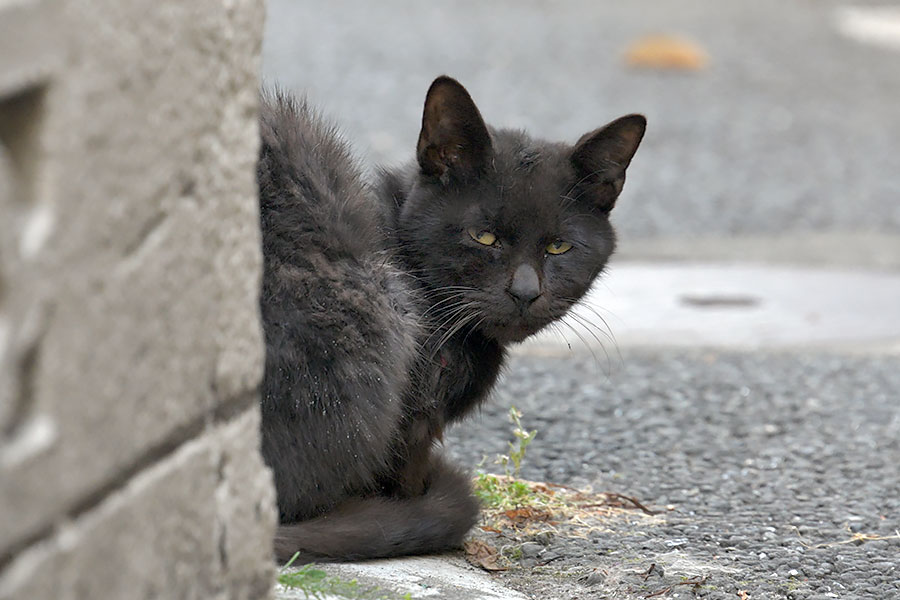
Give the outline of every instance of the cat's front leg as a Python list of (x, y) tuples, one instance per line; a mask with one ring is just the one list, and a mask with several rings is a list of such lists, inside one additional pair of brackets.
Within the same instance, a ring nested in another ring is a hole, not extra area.
[(409, 418), (407, 425), (402, 431), (402, 437), (397, 448), (397, 460), (395, 468), (385, 487), (388, 494), (403, 497), (411, 497), (421, 495), (427, 491), (430, 481), (433, 462), (433, 451), (435, 443), (442, 440), (443, 425), (432, 415), (420, 414)]

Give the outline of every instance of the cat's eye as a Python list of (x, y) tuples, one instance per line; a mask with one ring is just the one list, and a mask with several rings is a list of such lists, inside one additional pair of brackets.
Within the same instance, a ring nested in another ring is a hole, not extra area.
[(559, 255), (564, 253), (568, 251), (573, 247), (571, 243), (565, 242), (560, 240), (556, 240), (548, 245), (545, 249), (547, 253), (554, 255)]
[(474, 228), (469, 228), (467, 231), (471, 238), (477, 242), (486, 246), (491, 246), (497, 244), (497, 237), (492, 233), (485, 230), (478, 230)]

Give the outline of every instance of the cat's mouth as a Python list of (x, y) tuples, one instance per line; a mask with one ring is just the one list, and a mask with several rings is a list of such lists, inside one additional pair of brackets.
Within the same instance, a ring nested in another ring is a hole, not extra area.
[(533, 335), (564, 314), (564, 313), (557, 314), (556, 307), (545, 297), (540, 297), (529, 306), (524, 307), (519, 303), (514, 303), (495, 308), (493, 318), (484, 320), (478, 328), (485, 336), (495, 340), (501, 344), (506, 344), (520, 342)]
[(518, 315), (508, 319), (485, 323), (481, 328), (485, 335), (503, 344), (520, 342), (536, 333), (550, 323), (553, 319), (545, 314), (541, 316), (530, 314)]

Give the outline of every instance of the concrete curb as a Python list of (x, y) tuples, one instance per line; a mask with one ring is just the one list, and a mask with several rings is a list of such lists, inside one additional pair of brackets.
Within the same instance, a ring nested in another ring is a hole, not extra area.
[(779, 349), (801, 350), (818, 349), (888, 353), (900, 352), (900, 273), (894, 272), (752, 264), (662, 263), (623, 263), (613, 264), (608, 273), (559, 326), (517, 347), (517, 354), (562, 355), (580, 351), (594, 352), (626, 347), (711, 347), (742, 350)]
[[(484, 571), (474, 568), (458, 556), (446, 555), (380, 560), (357, 563), (346, 563), (317, 566), (332, 576), (344, 581), (356, 581), (360, 589), (359, 598), (395, 599), (408, 598), (414, 599), (425, 598), (432, 600), (526, 600), (526, 595), (498, 584)], [(309, 596), (304, 591), (277, 586), (276, 597), (281, 600), (305, 599)], [(326, 595), (318, 596), (323, 600), (346, 600), (346, 595)]]

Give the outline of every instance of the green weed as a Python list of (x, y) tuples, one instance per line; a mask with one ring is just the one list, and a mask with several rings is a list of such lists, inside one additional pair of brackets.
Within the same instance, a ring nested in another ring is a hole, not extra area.
[(474, 484), (474, 492), (486, 508), (503, 510), (507, 510), (523, 506), (545, 505), (549, 499), (534, 490), (529, 483), (518, 479), (527, 448), (537, 434), (537, 430), (526, 431), (521, 424), (522, 413), (514, 406), (510, 406), (508, 415), (513, 427), (514, 442), (508, 442), (509, 449), (507, 454), (497, 456), (495, 463), (503, 465), (506, 476), (499, 476), (478, 470)]
[[(522, 414), (515, 406), (511, 406), (508, 413), (510, 420), (514, 426), (513, 433), (517, 442), (508, 442), (509, 450), (509, 454), (498, 456), (498, 462), (503, 465), (507, 476), (518, 479), (520, 472), (522, 462), (525, 456), (527, 447), (531, 444), (537, 434), (537, 430), (526, 432), (522, 427), (521, 420)], [(512, 463), (512, 469), (509, 468)]]
[[(328, 596), (334, 596), (351, 600), (399, 600), (394, 596), (386, 596), (377, 589), (369, 589), (359, 585), (356, 580), (347, 581), (329, 575), (323, 570), (314, 568), (313, 564), (307, 564), (294, 571), (288, 571), (299, 555), (299, 551), (280, 571), (277, 578), (278, 583), (285, 587), (300, 590), (309, 598), (320, 600)], [(400, 600), (411, 600), (411, 593), (407, 593), (398, 599)]]
[(483, 472), (478, 472), (473, 486), (475, 494), (487, 508), (505, 510), (523, 506), (536, 504), (539, 499), (537, 494), (524, 482)]

